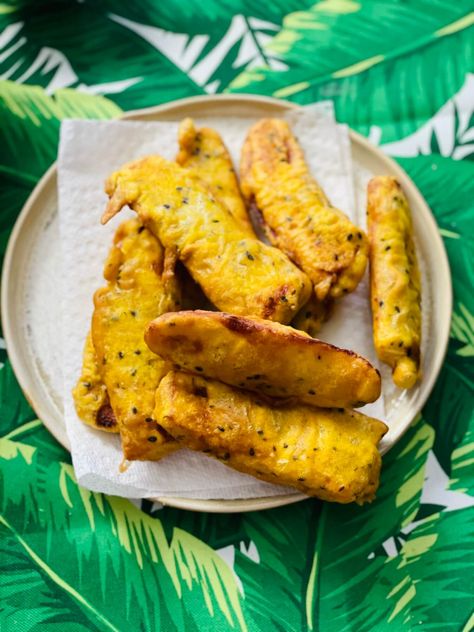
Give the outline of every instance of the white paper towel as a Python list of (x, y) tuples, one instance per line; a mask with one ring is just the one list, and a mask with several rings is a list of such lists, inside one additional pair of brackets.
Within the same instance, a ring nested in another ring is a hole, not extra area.
[[(157, 463), (135, 461), (121, 474), (119, 468), (122, 458), (119, 438), (93, 429), (81, 423), (75, 412), (71, 391), (81, 371), (83, 343), (90, 324), (93, 292), (103, 284), (102, 269), (115, 229), (130, 211), (122, 212), (105, 226), (100, 225), (100, 217), (107, 201), (103, 189), (105, 178), (124, 163), (149, 154), (157, 153), (172, 160), (177, 152), (177, 122), (76, 121), (70, 120), (62, 122), (58, 166), (59, 211), (62, 251), (63, 291), (61, 331), (62, 335), (65, 421), (72, 449), (72, 457), (78, 482), (89, 489), (126, 497), (178, 496), (203, 499), (248, 498), (285, 494), (293, 490), (261, 482), (249, 476), (235, 472), (221, 463), (200, 454), (182, 450)], [(357, 222), (348, 129), (336, 124), (330, 102), (287, 113), (287, 117), (302, 146), (311, 169), (335, 206), (339, 207)], [(354, 350), (374, 360), (366, 284), (361, 289), (342, 300), (334, 316), (321, 333), (323, 339)], [(221, 133), (237, 166), (244, 135), (254, 120), (249, 118), (217, 119), (196, 121), (210, 125)], [(383, 406), (379, 401), (367, 411), (382, 416)]]

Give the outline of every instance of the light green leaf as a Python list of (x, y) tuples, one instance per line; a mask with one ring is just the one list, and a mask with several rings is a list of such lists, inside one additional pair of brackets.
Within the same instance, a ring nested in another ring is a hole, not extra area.
[(65, 3), (60, 11), (46, 11), (41, 3), (30, 1), (0, 20), (0, 28), (5, 26), (0, 43), (0, 76), (18, 83), (26, 83), (43, 86), (50, 93), (62, 88), (76, 88), (89, 93), (109, 95), (124, 109), (143, 107), (162, 101), (175, 99), (202, 93), (200, 88), (165, 56), (161, 54), (147, 41), (110, 19), (101, 6), (96, 3)]
[(222, 91), (243, 69), (263, 65), (276, 70), (286, 69), (286, 65), (280, 61), (278, 54), (267, 50), (266, 45), (279, 30), (284, 17), (290, 11), (310, 7), (314, 0), (276, 0), (270, 3), (257, 3), (250, 0), (228, 0), (212, 1), (189, 0), (185, 3), (158, 3), (154, 2), (124, 3), (119, 6), (112, 0), (107, 0), (100, 4), (109, 11), (108, 16), (114, 21), (140, 36), (179, 69), (184, 72), (201, 88), (208, 93)]
[[(29, 557), (37, 572), (63, 594), (66, 601), (72, 600), (81, 612), (81, 621), (89, 620), (100, 630), (121, 630), (126, 620), (128, 629), (170, 630), (175, 629), (198, 630), (203, 618), (217, 630), (246, 629), (241, 607), (242, 595), (232, 572), (224, 561), (207, 545), (181, 529), (174, 529), (171, 540), (167, 541), (161, 522), (143, 513), (127, 500), (95, 494), (77, 486), (71, 466), (50, 461), (40, 450), (3, 438), (0, 442), (0, 456), (3, 475), (1, 495), (2, 522), (16, 542), (16, 549)], [(29, 599), (19, 607), (28, 609)], [(119, 591), (115, 585), (119, 577), (121, 582)]]
[(378, 131), (377, 140), (386, 143), (405, 137), (417, 130), (421, 124), (434, 115), (463, 84), (467, 72), (472, 71), (473, 46), (471, 4), (468, 0), (448, 4), (441, 1), (422, 0), (409, 5), (394, 0), (362, 3), (351, 0), (328, 0), (315, 4), (310, 10), (287, 15), (281, 31), (268, 46), (291, 68), (290, 72), (280, 72), (259, 68), (244, 71), (230, 86), (231, 91), (267, 94), (291, 99), (303, 104), (329, 98), (334, 100), (338, 120), (349, 123), (353, 128), (367, 135), (374, 126)]
[(453, 337), (462, 342), (467, 344), (455, 352), (462, 357), (474, 357), (474, 316), (463, 303), (459, 303), (459, 313), (454, 313), (453, 315), (451, 332)]
[(93, 96), (70, 90), (59, 90), (52, 96), (48, 96), (41, 87), (22, 86), (8, 81), (0, 81), (0, 119), (2, 123), (0, 127), (0, 202), (2, 210), (0, 222), (0, 257), (4, 253), (8, 237), (16, 217), (34, 186), (42, 175), (56, 158), (60, 121), (64, 118), (112, 118), (120, 115), (121, 111), (115, 104), (102, 97)]
[[(419, 511), (421, 493), (423, 485), (426, 459), (434, 439), (434, 431), (419, 417), (404, 437), (384, 458), (380, 487), (376, 499), (372, 504), (361, 507), (349, 505), (345, 506), (325, 503), (315, 527), (317, 534), (312, 555), (312, 566), (307, 575), (307, 605), (308, 625), (311, 630), (346, 630), (370, 630), (369, 623), (363, 619), (369, 615), (366, 611), (362, 617), (361, 605), (368, 586), (379, 581), (379, 575), (390, 553), (400, 547), (404, 538), (403, 531), (415, 518)], [(384, 622), (383, 615), (373, 608), (372, 616), (372, 629)]]

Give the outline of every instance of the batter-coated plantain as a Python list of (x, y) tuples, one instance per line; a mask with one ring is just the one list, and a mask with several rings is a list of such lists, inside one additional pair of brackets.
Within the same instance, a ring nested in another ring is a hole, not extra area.
[(241, 194), (238, 182), (230, 155), (220, 136), (215, 130), (205, 127), (197, 130), (192, 119), (188, 118), (182, 121), (179, 127), (178, 138), (180, 148), (175, 161), (183, 167), (193, 169), (196, 174), (206, 185), (215, 198), (228, 208), (240, 226), (250, 237), (255, 238), (255, 234)]
[(241, 228), (228, 210), (217, 202), (191, 170), (184, 169), (158, 156), (151, 156), (127, 165), (110, 177), (106, 184), (106, 192), (111, 196), (102, 220), (103, 224), (126, 205), (130, 205), (165, 247), (176, 247), (178, 255), (211, 302), (220, 309), (239, 314), (250, 314), (281, 322), (289, 322), (302, 305), (308, 300), (311, 291), (310, 280), (283, 253), (250, 237)]
[(230, 467), (269, 482), (295, 487), (305, 493), (326, 500), (344, 503), (355, 501), (361, 504), (373, 499), (379, 482), (381, 458), (376, 446), (387, 430), (384, 423), (354, 411), (339, 409), (320, 409), (302, 405), (273, 407), (262, 401), (255, 395), (234, 389), (219, 382), (178, 372), (170, 372), (161, 382), (158, 390), (155, 416), (167, 431), (174, 436), (180, 446), (202, 451), (222, 461)]
[(339, 210), (331, 206), (325, 194), (309, 172), (302, 150), (285, 121), (277, 119), (262, 119), (250, 129), (242, 150), (240, 175), (242, 191), (250, 203), (254, 202), (262, 216), (270, 242), (281, 249), (307, 273), (313, 283), (317, 299), (321, 301), (328, 297), (337, 298), (354, 290), (363, 276), (367, 262), (368, 243), (365, 234), (357, 227)]
[(411, 217), (407, 199), (400, 185), (393, 176), (378, 176), (371, 179), (368, 186), (368, 227), (370, 246), (371, 301), (375, 349), (380, 359), (392, 367), (394, 383), (399, 387), (407, 389), (413, 387), (419, 377), (420, 370), (421, 318), (421, 284), (414, 243)]
[(319, 301), (313, 294), (307, 304), (300, 310), (291, 323), (291, 326), (307, 333), (312, 337), (316, 337), (323, 324), (330, 318), (334, 303), (331, 299), (327, 299), (324, 301)]
[(156, 238), (135, 219), (122, 223), (114, 237), (114, 244), (104, 267), (104, 276), (109, 283), (95, 293), (91, 332), (99, 369), (109, 397), (111, 406), (119, 425), (124, 455), (126, 459), (156, 460), (178, 448), (153, 419), (155, 391), (161, 379), (169, 371), (164, 361), (149, 351), (143, 339), (145, 326), (153, 318), (166, 311), (179, 308), (179, 291), (174, 276), (175, 257), (171, 252), (166, 252)]
[(94, 428), (108, 432), (119, 433), (119, 428), (108, 398), (107, 390), (103, 381), (97, 361), (96, 353), (92, 341), (91, 334), (88, 333), (84, 347), (82, 373), (73, 391), (73, 397), (77, 413), (80, 419)]
[(379, 373), (367, 360), (351, 351), (341, 349), (313, 338), (288, 326), (253, 318), (246, 318), (219, 312), (192, 311), (164, 314), (149, 324), (145, 334), (145, 340), (151, 350), (185, 370), (216, 379), (231, 385), (262, 393), (273, 397), (294, 398), (316, 406), (331, 407), (348, 407), (359, 406), (377, 399), (380, 394), (381, 382)]

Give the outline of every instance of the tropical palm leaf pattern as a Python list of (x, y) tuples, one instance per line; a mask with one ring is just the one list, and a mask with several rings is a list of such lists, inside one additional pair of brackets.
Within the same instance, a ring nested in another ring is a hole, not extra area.
[(474, 20), (471, 1), (415, 0), (407, 4), (396, 0), (278, 0), (269, 4), (240, 0), (169, 2), (94, 2), (11, 0), (0, 4), (0, 245), (2, 257), (17, 214), (39, 178), (55, 159), (60, 121), (66, 117), (109, 118), (128, 110), (192, 95), (228, 91), (261, 93), (306, 103), (331, 98), (338, 118), (371, 139), (401, 163), (417, 184), (435, 214), (451, 263), (455, 296), (451, 338), (445, 363), (430, 399), (406, 435), (385, 458), (381, 487), (376, 501), (366, 508), (337, 506), (312, 500), (266, 512), (235, 515), (202, 515), (94, 494), (77, 486), (67, 452), (53, 440), (25, 400), (13, 375), (4, 343), (0, 340), (1, 603), (1, 630), (58, 627), (69, 630), (223, 630), (275, 631), (472, 630), (474, 496), (474, 326), (472, 218), (474, 214)]

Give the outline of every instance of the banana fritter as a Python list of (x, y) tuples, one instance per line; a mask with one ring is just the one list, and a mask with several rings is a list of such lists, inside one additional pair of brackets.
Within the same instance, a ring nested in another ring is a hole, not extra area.
[(184, 370), (216, 379), (231, 385), (262, 393), (268, 396), (284, 398), (292, 397), (309, 404), (326, 407), (348, 407), (359, 406), (377, 399), (380, 395), (381, 383), (379, 372), (365, 359), (351, 351), (341, 349), (313, 338), (288, 326), (255, 318), (246, 318), (219, 312), (207, 312), (198, 310), (164, 314), (149, 324), (145, 334), (145, 339), (150, 349)]
[(165, 247), (176, 247), (178, 255), (211, 302), (219, 308), (237, 314), (249, 314), (288, 323), (307, 300), (311, 292), (310, 280), (283, 253), (247, 235), (227, 209), (216, 201), (192, 171), (185, 169), (158, 156), (151, 156), (126, 165), (107, 180), (106, 189), (110, 199), (102, 220), (104, 224), (124, 206), (128, 205), (137, 212), (141, 220), (157, 237)]
[(295, 487), (305, 493), (325, 500), (346, 503), (354, 501), (361, 503), (373, 500), (379, 481), (381, 458), (376, 446), (387, 430), (385, 423), (353, 411), (341, 409), (322, 409), (301, 405), (273, 407), (262, 401), (255, 395), (243, 392), (216, 381), (178, 372), (170, 372), (161, 382), (158, 390), (155, 416), (167, 431), (175, 437), (180, 446), (202, 451), (220, 460), (230, 467), (269, 482)]
[(94, 311), (92, 319), (92, 338), (102, 379), (106, 387), (112, 409), (119, 425), (124, 455), (126, 459), (156, 460), (178, 448), (153, 418), (155, 391), (161, 379), (168, 371), (166, 363), (148, 350), (143, 338), (145, 327), (150, 320), (165, 311), (179, 309), (179, 292), (174, 275), (175, 256), (171, 251), (166, 252), (154, 236), (135, 219), (122, 223), (114, 237), (114, 244), (104, 267), (104, 276), (108, 283), (94, 294)]
[(80, 419), (94, 428), (108, 432), (119, 433), (119, 428), (117, 422), (109, 401), (107, 390), (103, 381), (97, 361), (96, 353), (92, 341), (90, 332), (87, 336), (84, 348), (82, 371), (81, 375), (73, 391), (73, 397), (77, 413)]
[(188, 118), (183, 120), (179, 127), (178, 138), (180, 149), (176, 159), (177, 163), (186, 168), (191, 168), (206, 185), (215, 198), (228, 208), (242, 229), (246, 231), (250, 237), (256, 238), (241, 193), (230, 155), (220, 136), (215, 130), (205, 127), (197, 130), (192, 119)]
[(317, 299), (321, 301), (328, 297), (337, 298), (354, 290), (363, 276), (367, 261), (368, 245), (366, 235), (350, 221), (341, 211), (332, 207), (323, 191), (311, 175), (305, 162), (303, 152), (285, 121), (277, 119), (263, 119), (254, 125), (249, 131), (242, 150), (240, 175), (242, 191), (250, 203), (254, 202), (262, 216), (270, 242), (284, 251), (311, 278)]
[(319, 301), (313, 294), (308, 302), (293, 319), (291, 326), (307, 333), (312, 337), (316, 337), (323, 324), (328, 320), (331, 314), (334, 302), (330, 299), (326, 299), (325, 301)]
[(371, 301), (375, 349), (380, 359), (392, 367), (394, 383), (401, 388), (407, 389), (413, 387), (419, 377), (420, 370), (421, 318), (421, 285), (414, 243), (411, 217), (407, 199), (396, 179), (389, 176), (377, 176), (370, 181), (368, 187), (368, 223), (370, 252)]

